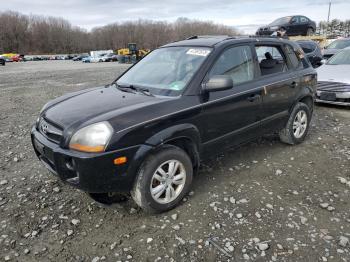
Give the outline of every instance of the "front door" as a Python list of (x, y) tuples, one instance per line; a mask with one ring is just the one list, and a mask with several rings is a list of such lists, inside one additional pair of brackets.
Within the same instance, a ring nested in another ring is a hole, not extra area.
[(260, 119), (259, 115), (262, 103), (261, 96), (262, 88), (255, 85), (254, 82), (256, 71), (252, 50), (252, 46), (248, 45), (233, 46), (225, 49), (208, 72), (207, 79), (215, 75), (229, 75), (233, 78), (234, 87), (229, 90), (213, 92), (203, 94), (202, 111), (202, 121), (205, 122), (205, 130), (203, 136), (203, 141), (204, 149), (211, 149), (215, 148), (220, 149), (224, 146), (231, 146), (239, 144), (256, 136), (259, 126)]

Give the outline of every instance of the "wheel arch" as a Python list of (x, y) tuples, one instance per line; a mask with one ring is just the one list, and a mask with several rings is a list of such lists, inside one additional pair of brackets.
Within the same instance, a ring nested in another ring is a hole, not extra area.
[(311, 111), (312, 113), (314, 106), (314, 98), (310, 95), (305, 95), (307, 96), (303, 96), (301, 99), (300, 98), (298, 102), (301, 102), (307, 105)]
[(176, 146), (180, 148), (186, 152), (190, 157), (192, 161), (194, 167), (196, 170), (199, 166), (199, 156), (201, 140), (199, 131), (197, 127), (192, 124), (181, 124), (172, 126), (161, 131), (149, 138), (145, 143), (154, 147), (154, 150), (158, 150), (164, 145), (171, 145)]
[(199, 131), (194, 125), (190, 124), (181, 124), (166, 128), (147, 139), (144, 144), (140, 146), (140, 147), (134, 156), (132, 163), (129, 167), (127, 172), (131, 175), (132, 184), (134, 183), (136, 176), (137, 172), (144, 161), (149, 155), (154, 154), (165, 146), (167, 145), (174, 146), (178, 147), (185, 151), (189, 156), (193, 164), (194, 172), (195, 174), (197, 172), (199, 167), (200, 161), (200, 145), (201, 141)]
[(301, 102), (305, 104), (309, 107), (311, 112), (312, 112), (314, 107), (315, 95), (314, 88), (313, 88), (309, 86), (304, 86), (306, 87), (303, 87), (294, 103), (292, 105), (289, 111), (290, 114), (297, 103)]

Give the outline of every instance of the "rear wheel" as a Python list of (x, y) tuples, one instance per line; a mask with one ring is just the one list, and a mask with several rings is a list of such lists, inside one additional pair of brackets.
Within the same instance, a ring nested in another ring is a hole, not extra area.
[(306, 33), (307, 36), (312, 36), (314, 34), (314, 30), (312, 28), (308, 28), (307, 32)]
[(163, 212), (172, 209), (181, 201), (188, 191), (192, 181), (193, 173), (192, 163), (188, 155), (180, 148), (173, 146), (166, 146), (154, 154), (150, 155), (143, 163), (138, 171), (138, 175), (131, 194), (135, 202), (144, 210), (150, 213)]
[(279, 135), (282, 142), (293, 145), (303, 142), (308, 132), (310, 122), (312, 115), (310, 108), (306, 104), (299, 102), (295, 106), (290, 116), (285, 128), (280, 131)]

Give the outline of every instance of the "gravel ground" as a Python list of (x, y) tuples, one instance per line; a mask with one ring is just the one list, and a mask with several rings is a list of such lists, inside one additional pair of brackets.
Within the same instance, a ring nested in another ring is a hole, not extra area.
[(9, 63), (0, 69), (0, 142), (2, 146), (0, 153), (0, 261), (210, 261), (350, 261), (350, 208), (350, 110), (343, 108), (316, 106), (310, 134), (302, 145), (288, 146), (281, 143), (275, 135), (270, 135), (241, 147), (227, 151), (205, 163), (195, 179), (192, 190), (181, 206), (169, 212), (158, 215), (146, 215), (130, 200), (107, 208), (93, 202), (86, 194), (59, 182), (47, 171), (35, 157), (30, 141), (30, 129), (41, 107), (49, 100), (68, 92), (108, 83), (128, 67), (114, 63), (85, 64), (71, 61), (49, 61), (43, 62)]

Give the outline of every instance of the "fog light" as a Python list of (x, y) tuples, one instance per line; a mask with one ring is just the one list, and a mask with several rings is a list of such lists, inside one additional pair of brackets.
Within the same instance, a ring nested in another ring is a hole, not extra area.
[(123, 156), (124, 157), (119, 157), (115, 159), (114, 160), (114, 164), (117, 165), (121, 165), (127, 162), (127, 157)]

